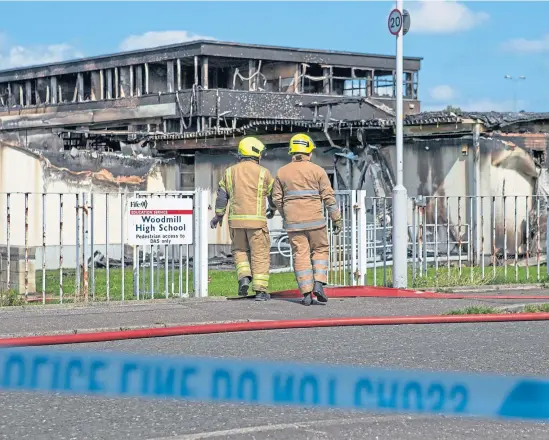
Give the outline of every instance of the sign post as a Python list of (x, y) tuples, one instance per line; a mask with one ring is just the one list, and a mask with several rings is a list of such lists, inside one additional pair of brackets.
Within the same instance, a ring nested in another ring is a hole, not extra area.
[[(388, 18), (388, 27), (391, 34), (396, 36), (396, 122), (396, 184), (394, 188), (392, 197), (393, 205), (393, 227), (392, 231), (393, 263), (393, 288), (407, 288), (407, 257), (408, 241), (407, 218), (407, 191), (404, 185), (403, 178), (403, 60), (403, 0), (397, 0), (396, 8), (391, 11)], [(409, 13), (408, 15), (408, 28), (409, 26)]]

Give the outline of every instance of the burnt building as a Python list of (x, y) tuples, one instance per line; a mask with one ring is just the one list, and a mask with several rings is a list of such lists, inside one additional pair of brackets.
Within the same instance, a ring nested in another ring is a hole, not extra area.
[[(325, 168), (336, 189), (366, 189), (369, 196), (388, 198), (392, 192), (395, 157), (395, 58), (391, 56), (238, 44), (213, 41), (195, 41), (187, 43), (52, 64), (0, 71), (0, 192), (96, 192), (188, 190), (216, 187), (224, 169), (235, 161), (234, 151), (242, 136), (257, 135), (268, 147), (263, 163), (273, 174), (288, 161), (287, 143), (295, 132), (307, 132), (318, 145), (313, 160)], [(422, 58), (404, 58), (404, 87), (405, 182), (410, 196), (539, 195), (547, 193), (547, 114), (517, 113), (422, 113), (417, 87)], [(226, 228), (211, 232), (210, 244), (226, 246), (229, 240)], [(428, 218), (443, 222), (456, 215), (453, 208), (439, 215), (428, 210)], [(275, 217), (270, 227), (281, 228), (280, 220)], [(476, 211), (468, 207), (467, 215), (472, 219)], [(0, 200), (0, 210), (6, 210), (4, 201)]]
[[(187, 43), (44, 65), (0, 71), (0, 139), (6, 145), (22, 147), (37, 153), (47, 160), (47, 165), (80, 173), (89, 170), (92, 176), (103, 170), (98, 155), (90, 158), (88, 152), (119, 152), (123, 155), (158, 159), (147, 162), (151, 167), (167, 157), (171, 166), (162, 166), (165, 189), (190, 190), (198, 186), (213, 186), (217, 175), (212, 162), (224, 167), (233, 157), (227, 154), (237, 145), (239, 138), (248, 134), (260, 135), (272, 152), (271, 159), (281, 154), (273, 147), (285, 145), (295, 130), (302, 129), (311, 132), (319, 147), (350, 146), (348, 121), (353, 125), (385, 120), (394, 116), (395, 96), (395, 60), (392, 56), (239, 44), (210, 41), (195, 41)], [(403, 90), (406, 114), (419, 113), (418, 80), (421, 58), (405, 58)], [(147, 166), (141, 166), (139, 176), (119, 176), (130, 171), (134, 166), (114, 166), (112, 157), (102, 183), (137, 182), (143, 190)], [(333, 153), (323, 157), (327, 168), (333, 168)], [(197, 175), (210, 177), (208, 181), (196, 181)]]

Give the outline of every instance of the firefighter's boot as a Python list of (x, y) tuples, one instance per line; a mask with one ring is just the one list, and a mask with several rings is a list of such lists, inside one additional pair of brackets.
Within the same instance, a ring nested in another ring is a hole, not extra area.
[(311, 305), (313, 301), (313, 297), (311, 292), (307, 293), (305, 293), (303, 298), (301, 302), (302, 302), (302, 304), (306, 306), (310, 306)]
[(251, 277), (242, 277), (238, 282), (238, 295), (243, 297), (247, 296), (249, 287), (251, 281)]
[(258, 301), (267, 301), (271, 299), (271, 297), (269, 293), (265, 292), (261, 292), (257, 291), (256, 294), (255, 300)]
[(325, 303), (329, 300), (324, 291), (323, 284), (324, 283), (315, 280), (314, 284), (313, 293), (316, 297), (319, 302)]

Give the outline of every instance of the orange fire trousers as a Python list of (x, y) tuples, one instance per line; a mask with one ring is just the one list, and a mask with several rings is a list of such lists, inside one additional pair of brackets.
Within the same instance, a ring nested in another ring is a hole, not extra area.
[(252, 277), (252, 290), (256, 292), (267, 292), (269, 281), (270, 259), (270, 237), (267, 227), (253, 229), (243, 228), (230, 228), (230, 235), (232, 243), (232, 251), (238, 279), (245, 277)]
[(327, 284), (329, 249), (327, 232), (325, 228), (295, 232), (288, 232), (289, 240), (292, 248), (294, 268), (296, 279), (300, 292), (303, 294), (312, 292), (315, 280)]

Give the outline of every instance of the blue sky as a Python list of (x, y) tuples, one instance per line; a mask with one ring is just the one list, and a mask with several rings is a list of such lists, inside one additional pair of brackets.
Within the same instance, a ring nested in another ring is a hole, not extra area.
[[(387, 31), (387, 15), (394, 3), (388, 2), (117, 2), (1, 3), (2, 17), (11, 17), (0, 24), (0, 67), (5, 68), (115, 52), (125, 48), (134, 48), (183, 41), (198, 35), (225, 41), (390, 54), (395, 52), (395, 40)], [(441, 1), (404, 2), (411, 15), (411, 29), (404, 39), (405, 55), (424, 57), (420, 78), (420, 96), (424, 109), (438, 109), (450, 104), (469, 110), (512, 111), (514, 106), (513, 92), (514, 82), (503, 79), (506, 74), (527, 77), (516, 84), (518, 110), (549, 111), (549, 2), (459, 2), (447, 0)]]

